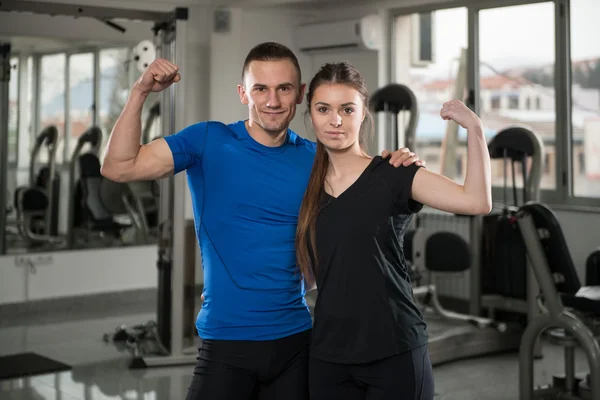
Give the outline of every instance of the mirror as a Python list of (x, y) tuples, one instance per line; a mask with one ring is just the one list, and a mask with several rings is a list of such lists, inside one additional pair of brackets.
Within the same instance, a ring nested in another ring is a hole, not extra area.
[[(104, 150), (113, 127), (126, 101), (131, 87), (149, 63), (156, 57), (156, 50), (151, 40), (127, 44), (93, 44), (32, 37), (2, 38), (11, 43), (11, 76), (9, 88), (9, 158), (7, 168), (1, 172), (7, 174), (7, 227), (7, 254), (11, 254), (154, 244), (157, 236), (159, 193), (157, 182), (118, 183), (105, 179), (100, 172)], [(140, 142), (145, 143), (162, 136), (159, 96), (154, 94), (146, 102), (142, 116), (143, 134)]]

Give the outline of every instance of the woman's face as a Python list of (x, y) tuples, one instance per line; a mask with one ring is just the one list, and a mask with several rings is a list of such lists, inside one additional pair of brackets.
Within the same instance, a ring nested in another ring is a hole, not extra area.
[(323, 83), (314, 92), (311, 105), (310, 113), (316, 139), (324, 145), (326, 149), (335, 151), (344, 150), (355, 145), (359, 147), (359, 137), (361, 125), (365, 115), (362, 97), (358, 90), (350, 85)]

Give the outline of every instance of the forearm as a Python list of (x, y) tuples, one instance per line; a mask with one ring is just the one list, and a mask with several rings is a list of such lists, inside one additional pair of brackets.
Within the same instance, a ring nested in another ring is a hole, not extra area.
[(112, 130), (106, 149), (104, 161), (105, 167), (110, 168), (114, 167), (119, 169), (130, 163), (134, 163), (141, 146), (142, 122), (141, 120), (142, 110), (146, 96), (138, 91), (134, 87), (131, 91), (124, 107), (119, 117)]
[(464, 186), (465, 193), (473, 200), (473, 204), (488, 210), (491, 209), (492, 198), (491, 191), (491, 164), (486, 140), (483, 131), (483, 126), (479, 124), (468, 129), (467, 140), (467, 169)]

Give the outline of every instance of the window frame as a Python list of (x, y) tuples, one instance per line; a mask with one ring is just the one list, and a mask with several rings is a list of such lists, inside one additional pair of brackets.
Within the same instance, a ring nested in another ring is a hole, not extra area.
[[(570, 6), (570, 0), (492, 0), (482, 4), (474, 0), (460, 0), (439, 4), (431, 4), (416, 6), (390, 8), (390, 32), (394, 32), (394, 24), (397, 17), (418, 13), (429, 12), (457, 8), (466, 8), (468, 15), (468, 36), (467, 85), (469, 93), (467, 104), (473, 111), (479, 114), (479, 100), (479, 70), (476, 66), (479, 61), (479, 12), (488, 9), (532, 4), (547, 3), (554, 4), (555, 51), (554, 91), (563, 95), (555, 97), (555, 189), (540, 189), (540, 201), (545, 203), (558, 210), (573, 210), (585, 212), (600, 212), (600, 195), (596, 197), (575, 196), (573, 188), (574, 184), (573, 176), (574, 168), (579, 168), (578, 160), (573, 160), (572, 94)], [(387, 53), (394, 65), (397, 54), (393, 41), (387, 41)], [(502, 188), (492, 187), (493, 198), (501, 198)]]

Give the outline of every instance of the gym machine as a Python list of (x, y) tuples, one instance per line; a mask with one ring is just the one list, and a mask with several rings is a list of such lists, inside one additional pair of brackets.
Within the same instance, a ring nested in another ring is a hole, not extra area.
[[(124, 341), (134, 355), (129, 368), (136, 369), (161, 366), (191, 364), (196, 362), (197, 351), (195, 321), (196, 317), (195, 302), (195, 250), (197, 246), (194, 225), (185, 221), (186, 174), (178, 174), (155, 182), (137, 182), (128, 184), (129, 193), (133, 195), (134, 202), (128, 204), (131, 209), (147, 210), (142, 203), (152, 198), (156, 201), (156, 184), (158, 184), (158, 258), (157, 262), (158, 276), (157, 320), (129, 327), (119, 326), (112, 337), (112, 341)], [(185, 47), (185, 26), (188, 15), (186, 8), (176, 8), (173, 13), (161, 14), (159, 18), (155, 18), (154, 33), (154, 42), (146, 41), (137, 46), (146, 53), (135, 55), (134, 61), (141, 73), (146, 68), (155, 56), (169, 60), (179, 66), (184, 65)], [(149, 139), (151, 125), (160, 116), (162, 135), (169, 135), (184, 129), (183, 116), (185, 104), (185, 85), (173, 85), (160, 94), (159, 100), (151, 106), (142, 134), (144, 143)], [(149, 226), (141, 224), (143, 232), (149, 232)]]
[[(158, 246), (158, 303), (156, 329), (160, 345), (169, 353), (161, 355), (136, 357), (131, 364), (131, 368), (140, 368), (170, 365), (195, 364), (197, 354), (197, 335), (195, 327), (195, 252), (190, 250), (197, 247), (193, 224), (186, 224), (185, 213), (186, 187), (187, 183), (185, 174), (179, 174), (159, 181), (160, 198), (159, 205)], [(179, 66), (184, 64), (186, 37), (185, 25), (188, 16), (186, 8), (177, 8), (167, 19), (156, 23), (154, 28), (157, 56), (167, 59)], [(161, 93), (160, 112), (163, 134), (167, 135), (175, 133), (184, 128), (185, 85), (173, 85)]]
[[(157, 356), (135, 355), (131, 368), (195, 363), (196, 353), (195, 304), (195, 257), (189, 255), (197, 248), (193, 225), (186, 224), (185, 215), (186, 188), (187, 184), (185, 173), (160, 180), (159, 230), (160, 234), (158, 246), (158, 293), (157, 329), (164, 352)], [(27, 12), (50, 15), (60, 15), (81, 18), (91, 18), (105, 22), (109, 28), (120, 28), (110, 20), (121, 19), (153, 22), (152, 32), (156, 43), (156, 56), (167, 59), (180, 66), (184, 65), (185, 47), (187, 43), (185, 30), (188, 13), (188, 8), (176, 8), (170, 12), (149, 11), (71, 4), (60, 4), (32, 1), (3, 0), (0, 4), (0, 11)], [(163, 134), (172, 134), (184, 128), (185, 85), (173, 85), (168, 89), (160, 93), (160, 111)], [(4, 171), (7, 161), (7, 128), (9, 61), (10, 45), (0, 45), (0, 134), (0, 170)], [(0, 173), (0, 209), (6, 209), (6, 177)], [(5, 253), (5, 231), (0, 229), (0, 255)], [(4, 211), (0, 215), (2, 226), (6, 218)], [(137, 65), (144, 64), (144, 60), (140, 59)]]
[[(384, 112), (392, 114), (392, 127), (391, 132), (394, 133), (390, 144), (392, 149), (399, 149), (399, 143), (404, 142), (404, 146), (415, 151), (415, 141), (416, 129), (419, 117), (418, 102), (412, 90), (405, 85), (396, 83), (391, 83), (375, 91), (371, 96), (369, 102), (373, 112)], [(408, 112), (408, 122), (405, 121), (405, 116), (404, 112)], [(402, 132), (402, 137), (399, 136)]]
[[(58, 237), (58, 205), (60, 185), (59, 175), (56, 171), (55, 162), (59, 136), (57, 128), (52, 125), (43, 129), (41, 133), (37, 136), (31, 154), (29, 169), (29, 185), (15, 189), (13, 204), (17, 214), (17, 223), (19, 234), (32, 246), (41, 244), (56, 245), (64, 243), (64, 238)], [(46, 164), (36, 172), (37, 160), (42, 148), (46, 148), (48, 159)]]
[[(106, 185), (107, 179), (102, 176), (100, 172), (101, 167), (98, 154), (103, 135), (100, 128), (92, 126), (79, 137), (76, 145), (71, 155), (69, 174), (68, 198), (70, 203), (69, 208), (68, 231), (67, 235), (69, 248), (75, 248), (88, 245), (94, 233), (97, 233), (98, 239), (104, 241), (113, 239), (120, 240), (123, 232), (130, 224), (116, 222), (114, 213), (110, 209), (111, 204), (107, 204), (106, 200), (113, 191), (107, 190)], [(91, 149), (82, 155), (82, 150), (87, 143)], [(127, 189), (126, 184), (118, 184), (121, 188)], [(122, 203), (121, 197), (116, 202)], [(76, 169), (79, 173), (76, 180)], [(75, 243), (76, 237), (80, 243)], [(104, 238), (107, 233), (108, 238)]]
[[(135, 369), (171, 365), (192, 364), (196, 362), (197, 351), (195, 323), (196, 316), (195, 305), (195, 250), (197, 246), (193, 224), (186, 223), (185, 217), (186, 181), (185, 174), (179, 174), (158, 181), (159, 200), (158, 209), (158, 258), (157, 262), (158, 276), (157, 320), (131, 327), (118, 327), (113, 340), (122, 337), (133, 350), (133, 359), (129, 367)], [(184, 64), (185, 48), (185, 26), (188, 15), (186, 8), (176, 8), (173, 13), (161, 14), (146, 20), (154, 20), (154, 43), (146, 41), (142, 47), (147, 50), (156, 50), (156, 57), (164, 58), (180, 66)], [(185, 102), (185, 85), (173, 85), (160, 94), (158, 106), (154, 104), (148, 116), (153, 120), (160, 114), (163, 135), (173, 134), (184, 128), (183, 121)], [(131, 193), (137, 193), (140, 199), (156, 196), (153, 182), (145, 183), (128, 184)], [(135, 62), (141, 72), (152, 60), (155, 51), (135, 56)], [(151, 122), (149, 118), (146, 122), (146, 128), (150, 128)], [(146, 129), (144, 141), (148, 139), (149, 131)]]
[[(456, 233), (447, 231), (436, 231), (418, 227), (412, 237), (412, 260), (413, 268), (427, 272), (428, 280), (427, 284), (413, 288), (413, 294), (425, 311), (424, 316), (428, 326), (429, 336), (429, 349), (432, 365), (438, 365), (443, 363), (517, 348), (520, 338), (520, 330), (513, 325), (490, 318), (484, 318), (477, 314), (460, 313), (445, 309), (438, 298), (435, 280), (439, 274), (448, 274), (461, 273), (467, 270), (477, 268), (478, 260), (473, 256), (472, 245)], [(470, 241), (477, 242), (478, 237), (473, 235), (473, 217), (469, 217)], [(453, 218), (463, 218), (457, 215)]]
[[(526, 266), (525, 248), (517, 226), (513, 218), (519, 205), (532, 201), (538, 201), (542, 173), (543, 147), (542, 139), (530, 129), (524, 126), (512, 126), (500, 131), (490, 142), (488, 146), (491, 159), (503, 159), (504, 181), (502, 210), (495, 210), (483, 218), (484, 232), (482, 260), (481, 285), (477, 288), (482, 308), (487, 309), (492, 316), (496, 310), (506, 311), (521, 314), (535, 315), (535, 298), (527, 297), (536, 293), (535, 280)], [(515, 162), (520, 164), (523, 178), (522, 194), (519, 196), (516, 186)], [(508, 165), (509, 161), (513, 184), (513, 197), (511, 206), (508, 198), (507, 183)], [(527, 169), (527, 158), (531, 158), (530, 167)]]
[[(550, 208), (538, 202), (531, 202), (519, 208), (515, 215), (525, 244), (532, 272), (540, 290), (535, 293), (538, 309), (542, 312), (530, 320), (523, 335), (519, 355), (519, 400), (550, 399), (589, 400), (600, 399), (600, 302), (599, 298), (600, 286), (585, 287), (581, 285), (560, 225)], [(554, 375), (552, 384), (542, 387), (534, 388), (533, 369), (536, 340), (546, 330), (549, 341), (564, 347), (565, 374), (560, 376)], [(590, 370), (584, 377), (575, 375), (575, 347), (581, 347), (587, 358)]]
[[(471, 274), (478, 279), (470, 279), (470, 314), (461, 314), (444, 310), (436, 296), (435, 284), (415, 288), (414, 292), (417, 297), (424, 298), (424, 304), (428, 305), (434, 312), (425, 314), (430, 331), (430, 352), (432, 364), (436, 365), (444, 362), (505, 351), (518, 350), (525, 324), (511, 319), (499, 321), (495, 313), (496, 309), (511, 311), (525, 315), (531, 318), (535, 315), (535, 298), (530, 294), (535, 293), (535, 285), (528, 276), (524, 251), (522, 262), (512, 264), (502, 259), (507, 254), (495, 254), (489, 255), (490, 249), (484, 241), (474, 217), (469, 217), (469, 244), (456, 234), (448, 232), (429, 232), (417, 229), (412, 242), (412, 259), (415, 267), (428, 271), (432, 277), (440, 273), (458, 273), (470, 269)], [(505, 166), (508, 161), (516, 162), (522, 162), (524, 180), (523, 195), (525, 199), (537, 198), (539, 194), (543, 148), (539, 137), (526, 127), (514, 126), (501, 130), (490, 142), (488, 146), (491, 159), (504, 159)], [(522, 300), (491, 295), (483, 290), (484, 283), (492, 270), (497, 269), (498, 280), (508, 273), (501, 268), (520, 268), (523, 276), (520, 280), (527, 289), (528, 298)], [(523, 248), (523, 243), (517, 231), (513, 236)], [(484, 266), (491, 259), (499, 259), (493, 266)], [(504, 253), (509, 254), (518, 253), (517, 249), (505, 249)], [(492, 213), (483, 218), (497, 219), (498, 215)], [(532, 157), (528, 175), (527, 171), (527, 157)], [(482, 309), (488, 310), (486, 319), (480, 316)], [(505, 207), (503, 213), (508, 213), (510, 209)], [(497, 239), (504, 243), (503, 236)], [(514, 221), (508, 217), (507, 221)]]

